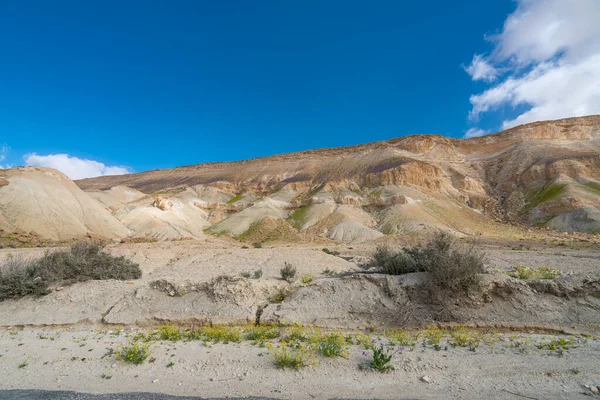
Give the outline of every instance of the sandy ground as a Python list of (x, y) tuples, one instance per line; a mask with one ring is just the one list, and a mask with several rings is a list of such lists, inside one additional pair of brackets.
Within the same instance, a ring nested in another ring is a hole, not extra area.
[[(278, 398), (463, 398), (516, 399), (526, 397), (539, 399), (586, 398), (600, 382), (600, 316), (599, 276), (600, 252), (591, 245), (551, 246), (546, 243), (511, 244), (489, 243), (485, 245), (490, 272), (519, 264), (544, 265), (561, 269), (565, 276), (544, 289), (498, 274), (486, 274), (488, 300), (475, 300), (467, 307), (459, 306), (449, 314), (455, 322), (481, 326), (511, 326), (518, 331), (499, 334), (494, 345), (483, 344), (474, 351), (452, 347), (439, 351), (418, 344), (414, 350), (395, 348), (394, 371), (385, 375), (360, 367), (369, 362), (371, 353), (358, 344), (350, 347), (348, 358), (316, 358), (317, 364), (298, 370), (278, 370), (270, 358), (274, 350), (252, 342), (207, 344), (200, 341), (154, 342), (150, 348), (155, 361), (133, 366), (118, 361), (106, 351), (129, 341), (128, 335), (164, 322), (254, 323), (258, 307), (264, 307), (262, 321), (337, 328), (351, 333), (368, 326), (380, 329), (401, 326), (410, 310), (421, 324), (438, 319), (439, 311), (434, 305), (422, 303), (419, 283), (424, 276), (417, 274), (393, 277), (367, 273), (362, 266), (376, 245), (329, 247), (341, 253), (336, 256), (324, 253), (322, 246), (273, 244), (257, 249), (226, 239), (217, 238), (207, 240), (111, 245), (107, 250), (140, 263), (143, 278), (132, 282), (107, 281), (76, 284), (42, 297), (0, 302), (0, 390), (19, 389), (68, 390), (97, 393), (152, 392), (203, 397), (258, 396)], [(532, 326), (552, 328), (572, 333), (577, 345), (560, 355), (535, 346), (551, 339)], [(290, 285), (280, 279), (279, 270), (287, 262), (298, 268), (297, 281)], [(46, 249), (1, 249), (0, 260), (11, 255), (40, 256)], [(246, 279), (239, 274), (263, 270), (261, 279)], [(272, 303), (272, 294), (286, 293), (283, 303)], [(315, 279), (307, 285), (298, 281), (300, 277), (309, 274)], [(346, 274), (342, 276), (326, 276), (325, 270)], [(373, 340), (386, 340), (373, 333)], [(591, 334), (585, 341), (579, 333)]]
[[(328, 358), (316, 356), (316, 364), (299, 370), (277, 369), (270, 357), (274, 350), (250, 342), (215, 344), (199, 341), (183, 342), (158, 341), (151, 344), (151, 355), (155, 360), (136, 366), (117, 361), (114, 355), (107, 355), (107, 351), (127, 342), (128, 331), (80, 328), (64, 330), (34, 329), (0, 331), (0, 368), (3, 378), (0, 382), (0, 389), (73, 390), (96, 393), (145, 391), (211, 397), (242, 396), (262, 396), (280, 398), (387, 398), (475, 398), (508, 399), (521, 395), (539, 399), (560, 399), (585, 398), (584, 393), (593, 393), (584, 386), (593, 387), (600, 384), (600, 340), (573, 338), (578, 347), (566, 351), (561, 355), (536, 347), (536, 343), (544, 343), (557, 337), (548, 335), (503, 333), (495, 335), (496, 340), (489, 344), (483, 344), (474, 351), (458, 347), (437, 351), (418, 343), (414, 349), (396, 346), (392, 364), (395, 369), (389, 373), (380, 373), (360, 367), (369, 362), (372, 353), (357, 345), (351, 347), (347, 358)], [(385, 341), (380, 335), (373, 334), (372, 339)]]

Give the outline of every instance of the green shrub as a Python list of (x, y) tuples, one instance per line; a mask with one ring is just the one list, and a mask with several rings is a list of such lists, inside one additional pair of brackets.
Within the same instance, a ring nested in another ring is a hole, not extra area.
[(317, 348), (320, 355), (327, 357), (347, 357), (346, 344), (344, 337), (339, 334), (330, 334), (326, 336), (318, 343)]
[(461, 245), (452, 234), (442, 231), (437, 231), (425, 245), (405, 248), (400, 252), (393, 253), (387, 246), (379, 246), (373, 256), (371, 262), (380, 272), (393, 275), (404, 274), (414, 272), (429, 272), (436, 287), (455, 291), (459, 291), (471, 289), (477, 287), (480, 278), (479, 274), (484, 272), (485, 255), (478, 250), (475, 245), (467, 246)]
[(118, 257), (113, 256), (103, 251), (101, 246), (93, 243), (79, 242), (72, 245), (70, 249), (48, 252), (41, 258), (36, 260), (14, 257), (8, 259), (0, 269), (0, 301), (11, 298), (17, 298), (29, 295), (42, 295), (47, 294), (50, 285), (59, 283), (67, 284), (92, 280), (99, 280), (116, 279), (121, 280), (136, 279), (141, 277), (141, 271), (138, 265), (126, 259), (122, 256)]
[(284, 266), (280, 271), (282, 279), (290, 283), (293, 281), (297, 271), (295, 267), (294, 267), (290, 264), (286, 262), (285, 261)]
[(262, 248), (262, 242), (255, 242), (254, 244), (253, 242), (253, 247), (258, 249), (261, 248)]
[(425, 270), (420, 257), (420, 248), (404, 248), (402, 252), (392, 252), (388, 245), (381, 245), (376, 248), (374, 255), (373, 253), (371, 264), (375, 266), (381, 273), (392, 275), (398, 275), (416, 272), (421, 272)]

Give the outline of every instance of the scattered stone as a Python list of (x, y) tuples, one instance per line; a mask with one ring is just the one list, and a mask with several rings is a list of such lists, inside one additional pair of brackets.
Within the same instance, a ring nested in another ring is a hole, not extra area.
[(425, 375), (422, 378), (421, 376), (421, 381), (422, 381), (426, 383), (432, 383), (432, 379), (429, 376)]

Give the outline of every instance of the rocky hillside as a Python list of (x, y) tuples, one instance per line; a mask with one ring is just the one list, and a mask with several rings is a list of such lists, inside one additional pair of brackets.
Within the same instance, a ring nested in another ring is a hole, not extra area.
[[(408, 234), (440, 228), (467, 235), (490, 234), (504, 228), (506, 222), (545, 227), (563, 231), (600, 232), (600, 115), (529, 124), (484, 137), (469, 139), (452, 139), (437, 135), (418, 135), (344, 148), (315, 150), (229, 163), (212, 163), (126, 175), (94, 178), (75, 182), (100, 209), (111, 211), (101, 217), (106, 222), (102, 229), (85, 222), (86, 212), (76, 218), (83, 223), (76, 232), (87, 229), (99, 234), (121, 235), (129, 229), (132, 235), (155, 238), (202, 237), (207, 234), (226, 235), (256, 241), (279, 239), (294, 241), (321, 237), (344, 242), (357, 242), (376, 239), (385, 235)], [(28, 196), (24, 184), (15, 177), (26, 172), (4, 172), (4, 178), (9, 184), (0, 188), (1, 226), (33, 226), (23, 207), (38, 207), (39, 202), (19, 202)], [(52, 212), (36, 213), (58, 222), (64, 214), (72, 221), (72, 210), (53, 207)], [(20, 210), (7, 219), (4, 212), (11, 207)]]
[(236, 236), (260, 233), (264, 225), (289, 235), (306, 231), (340, 240), (351, 241), (355, 238), (374, 238), (384, 234), (408, 233), (432, 227), (445, 227), (469, 234), (483, 230), (489, 220), (525, 223), (567, 231), (600, 231), (600, 115), (529, 124), (484, 137), (469, 139), (452, 139), (437, 135), (417, 135), (351, 147), (307, 151), (230, 163), (212, 163), (120, 176), (94, 178), (76, 182), (84, 190), (105, 190), (121, 185), (149, 194), (164, 193), (176, 199), (186, 198), (206, 213), (211, 232)]

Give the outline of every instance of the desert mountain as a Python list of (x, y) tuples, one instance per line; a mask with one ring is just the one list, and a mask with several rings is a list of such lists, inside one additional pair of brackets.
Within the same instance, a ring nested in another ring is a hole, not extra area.
[(337, 240), (350, 241), (376, 238), (384, 234), (409, 233), (429, 228), (446, 228), (469, 234), (485, 230), (491, 220), (524, 223), (566, 231), (600, 231), (600, 115), (528, 124), (495, 134), (473, 139), (452, 139), (437, 135), (417, 135), (345, 148), (314, 150), (229, 163), (212, 163), (127, 175), (95, 178), (78, 181), (78, 185), (85, 190), (109, 190), (119, 184), (148, 194), (165, 193), (178, 202), (183, 197), (206, 213), (210, 232), (235, 236), (264, 234), (264, 229), (258, 229), (260, 223), (287, 234), (307, 232)]
[[(0, 188), (0, 227), (16, 227), (62, 237), (91, 231), (108, 237), (125, 236), (129, 230), (136, 236), (164, 239), (225, 235), (256, 241), (279, 239), (294, 241), (321, 237), (344, 242), (358, 242), (376, 239), (385, 235), (406, 234), (441, 228), (468, 235), (492, 235), (512, 223), (546, 227), (561, 231), (600, 232), (600, 115), (529, 124), (484, 137), (468, 139), (453, 139), (437, 135), (417, 135), (345, 148), (314, 150), (236, 162), (212, 163), (117, 176), (108, 176), (77, 181), (84, 193), (61, 174), (49, 170), (25, 169), (6, 170), (1, 173), (9, 184)], [(77, 206), (58, 206), (58, 198), (78, 199)], [(44, 190), (31, 189), (32, 185), (42, 185)]]
[(104, 207), (79, 188), (76, 184), (63, 174), (53, 169), (33, 167), (24, 167), (11, 169), (0, 170), (0, 228), (7, 232), (33, 232), (37, 236), (58, 240), (62, 240), (84, 236), (90, 233), (108, 238), (118, 238), (130, 235), (128, 229)]

